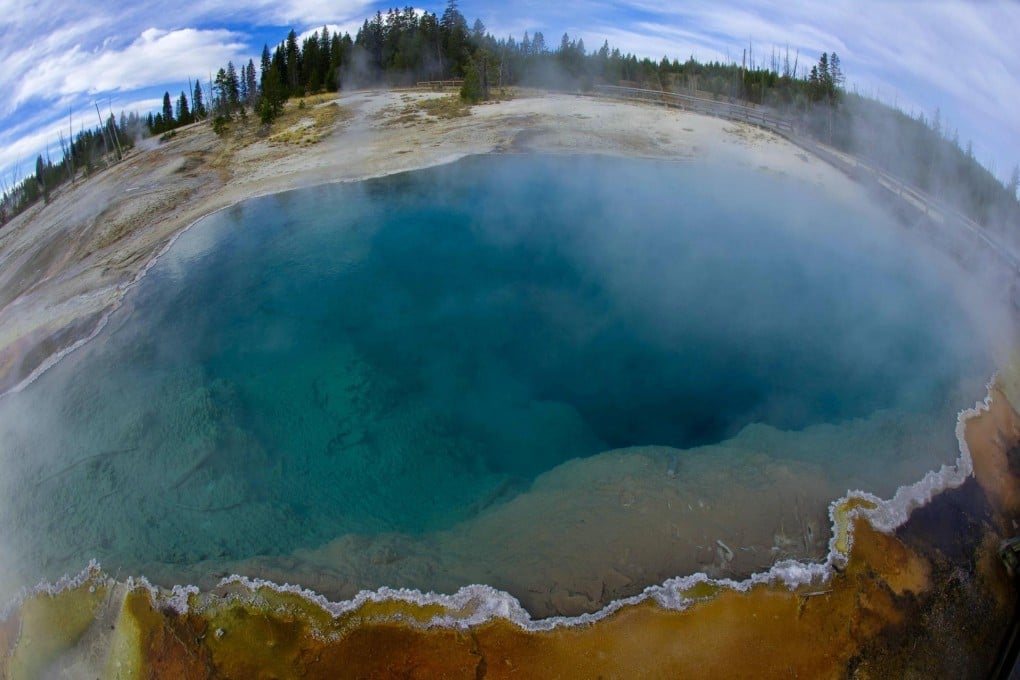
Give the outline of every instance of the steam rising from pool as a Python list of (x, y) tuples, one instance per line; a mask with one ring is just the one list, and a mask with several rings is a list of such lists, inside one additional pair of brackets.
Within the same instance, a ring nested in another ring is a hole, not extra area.
[[(447, 589), (482, 581), (518, 594), (550, 582), (599, 580), (601, 593), (570, 587), (593, 603), (632, 592), (687, 568), (661, 536), (690, 549), (692, 563), (721, 574), (749, 571), (791, 554), (809, 557), (825, 543), (825, 503), (852, 486), (884, 494), (957, 456), (953, 414), (979, 396), (992, 365), (984, 345), (965, 324), (954, 289), (880, 211), (793, 179), (740, 167), (581, 157), (485, 156), (438, 168), (360, 183), (308, 189), (249, 201), (205, 220), (180, 238), (132, 292), (101, 334), (22, 391), (0, 400), (2, 571), (17, 585), (72, 572), (97, 557), (109, 572), (144, 573), (161, 582), (194, 582), (237, 566), (341, 594), (381, 585)], [(592, 606), (549, 597), (549, 612)], [(746, 516), (759, 510), (773, 519), (763, 524)], [(526, 565), (501, 552), (530, 554)]]

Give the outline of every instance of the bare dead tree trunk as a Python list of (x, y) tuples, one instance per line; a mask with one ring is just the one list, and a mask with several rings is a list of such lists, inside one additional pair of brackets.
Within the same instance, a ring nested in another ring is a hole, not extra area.
[(747, 51), (746, 48), (743, 52), (741, 68), (739, 73), (739, 77), (738, 90), (736, 96), (743, 98), (743, 88), (744, 74), (746, 69), (747, 55)]
[(7, 180), (0, 176), (0, 223), (6, 222), (6, 207), (10, 199), (11, 201), (12, 188), (8, 186)]
[(105, 149), (104, 160), (108, 168), (110, 164), (109, 162), (110, 146), (108, 141), (106, 127), (101, 115), (97, 102), (94, 102), (95, 107), (97, 112), (97, 116), (104, 144), (104, 151)]
[(70, 166), (71, 180), (72, 184), (74, 183), (75, 179), (74, 158), (73, 160), (74, 150), (73, 125), (72, 118), (72, 110), (69, 105), (69, 138), (70, 152), (68, 157)]
[(488, 58), (484, 55), (481, 59), (481, 83), (482, 97), (483, 101), (488, 101), (489, 97), (488, 65)]
[(112, 127), (111, 134), (115, 143), (118, 161), (122, 160), (123, 156), (122, 148), (119, 142), (119, 136), (117, 132), (116, 120), (112, 110), (112, 103), (108, 98), (108, 104), (110, 116), (110, 126)]
[[(65, 169), (65, 171), (70, 172), (70, 150), (62, 132), (63, 131), (58, 131), (59, 144), (63, 155), (63, 162)], [(73, 184), (73, 177), (70, 178)]]

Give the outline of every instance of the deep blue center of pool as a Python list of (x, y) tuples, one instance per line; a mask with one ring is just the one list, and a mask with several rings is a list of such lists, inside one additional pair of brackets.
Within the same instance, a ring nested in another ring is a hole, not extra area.
[[(858, 207), (805, 183), (747, 168), (587, 157), (484, 156), (441, 167), (358, 183), (323, 186), (252, 200), (208, 218), (185, 234), (133, 291), (100, 337), (1, 406), (10, 414), (19, 402), (37, 404), (30, 419), (5, 418), (8, 438), (41, 459), (38, 488), (11, 503), (23, 512), (66, 513), (60, 521), (40, 522), (55, 555), (106, 556), (107, 563), (188, 562), (281, 553), (347, 533), (440, 530), (522, 489), (538, 474), (570, 459), (618, 447), (658, 444), (684, 448), (719, 441), (757, 421), (788, 429), (868, 415), (878, 409), (929, 411), (977, 364), (948, 289), (895, 236), (898, 227), (874, 209)], [(104, 498), (87, 509), (82, 497)], [(83, 510), (89, 519), (65, 519)]]

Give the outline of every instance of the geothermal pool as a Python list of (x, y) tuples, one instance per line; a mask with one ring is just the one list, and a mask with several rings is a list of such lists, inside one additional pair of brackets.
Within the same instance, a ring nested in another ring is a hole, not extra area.
[(956, 456), (955, 413), (981, 396), (992, 362), (969, 328), (953, 286), (884, 213), (856, 199), (775, 173), (723, 164), (526, 155), (473, 157), (445, 166), (362, 182), (306, 189), (255, 199), (208, 217), (181, 236), (128, 295), (100, 335), (21, 391), (0, 399), (0, 568), (5, 597), (17, 587), (75, 572), (96, 557), (110, 574), (145, 575), (164, 585), (209, 582), (234, 571), (307, 585), (336, 598), (383, 585), (447, 591), (476, 581), (508, 590), (538, 615), (584, 611), (682, 572), (743, 575), (785, 557), (818, 558), (827, 543), (826, 503), (852, 487), (887, 495)]

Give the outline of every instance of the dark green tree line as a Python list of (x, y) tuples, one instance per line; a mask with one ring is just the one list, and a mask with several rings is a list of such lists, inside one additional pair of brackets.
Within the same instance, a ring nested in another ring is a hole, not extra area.
[(54, 191), (66, 183), (91, 176), (96, 171), (116, 161), (116, 147), (127, 150), (133, 146), (135, 138), (146, 126), (136, 113), (122, 114), (119, 121), (111, 114), (102, 126), (91, 129), (83, 129), (70, 140), (66, 140), (61, 133), (60, 142), (62, 157), (56, 163), (51, 160), (49, 153), (37, 155), (32, 176), (21, 178), (13, 175), (10, 180), (0, 179), (0, 225), (4, 224), (17, 215), (25, 211), (40, 200), (48, 203)]
[(167, 133), (177, 128), (205, 119), (208, 115), (204, 95), (200, 81), (196, 80), (193, 87), (189, 84), (187, 91), (182, 90), (176, 99), (172, 99), (168, 90), (163, 94), (163, 102), (161, 110), (155, 114), (149, 113), (145, 120), (145, 126), (147, 133), (151, 135)]

